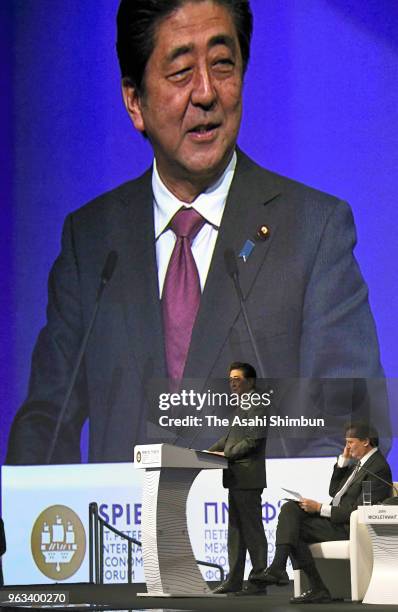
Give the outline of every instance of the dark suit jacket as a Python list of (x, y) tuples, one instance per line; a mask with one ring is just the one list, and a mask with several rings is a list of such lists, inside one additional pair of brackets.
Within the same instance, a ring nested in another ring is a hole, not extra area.
[(248, 410), (237, 409), (230, 419), (231, 426), (226, 434), (210, 447), (209, 451), (224, 451), (224, 455), (228, 460), (228, 468), (223, 470), (223, 488), (238, 489), (263, 489), (266, 485), (265, 455), (266, 441), (266, 427), (231, 425), (235, 416), (241, 419), (252, 419), (257, 416), (264, 417), (264, 409), (252, 407)]
[[(184, 376), (201, 378), (205, 390), (211, 377), (224, 378), (231, 360), (240, 360), (257, 364), (232, 282), (225, 270), (224, 252), (231, 247), (237, 255), (246, 240), (254, 236), (261, 225), (268, 225), (270, 238), (258, 243), (246, 263), (239, 259), (240, 280), (267, 377), (377, 377), (382, 375), (374, 323), (368, 306), (367, 289), (352, 253), (356, 238), (350, 207), (341, 201), (261, 168), (239, 151), (238, 161), (195, 325)], [(28, 397), (14, 420), (9, 443), (7, 463), (41, 463), (44, 459), (51, 431), (60, 408), (82, 336), (93, 310), (100, 274), (110, 250), (118, 251), (118, 263), (112, 279), (106, 288), (82, 368), (57, 445), (56, 462), (78, 462), (80, 458), (80, 431), (85, 419), (90, 419), (90, 461), (131, 461), (134, 443), (146, 441), (146, 417), (149, 409), (148, 391), (155, 382), (166, 375), (161, 309), (158, 292), (151, 181), (149, 169), (143, 176), (99, 197), (67, 217), (64, 227), (61, 252), (52, 269), (49, 280), (48, 322), (40, 334), (34, 351)], [(313, 441), (292, 437), (287, 444), (288, 455), (303, 454)], [(352, 407), (338, 403), (333, 408), (339, 437), (343, 423), (350, 414)], [(340, 441), (334, 440), (315, 451), (320, 454), (335, 454)], [(379, 420), (386, 417), (385, 408), (379, 408)]]
[[(331, 523), (347, 523), (347, 528), (349, 523), (351, 513), (360, 505), (362, 505), (362, 484), (364, 480), (372, 482), (372, 503), (376, 504), (391, 496), (391, 486), (385, 484), (361, 468), (342, 497), (339, 506), (332, 507), (331, 518)], [(384, 456), (378, 451), (366, 461), (364, 467), (388, 482), (392, 482), (392, 476), (390, 468)], [(329, 494), (333, 497), (338, 492), (349, 477), (355, 467), (351, 466), (339, 468), (336, 463), (332, 476), (329, 490)]]

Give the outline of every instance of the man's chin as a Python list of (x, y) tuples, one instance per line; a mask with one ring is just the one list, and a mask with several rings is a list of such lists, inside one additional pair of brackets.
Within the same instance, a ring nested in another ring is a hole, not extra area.
[[(187, 174), (192, 178), (196, 178), (199, 180), (208, 180), (210, 185), (219, 178), (227, 166), (231, 158), (232, 154), (216, 155), (212, 156), (210, 151), (208, 155), (204, 152), (190, 157), (187, 155), (183, 161)], [(190, 160), (187, 164), (186, 160)]]

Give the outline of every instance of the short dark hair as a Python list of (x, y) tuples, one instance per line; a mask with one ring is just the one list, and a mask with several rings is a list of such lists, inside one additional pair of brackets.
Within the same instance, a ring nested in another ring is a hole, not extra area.
[(250, 364), (243, 362), (239, 362), (237, 361), (230, 364), (229, 371), (230, 372), (233, 370), (239, 370), (243, 372), (244, 378), (248, 379), (249, 378), (254, 380), (255, 381), (257, 376), (255, 368)]
[[(205, 0), (121, 0), (117, 16), (117, 39), (116, 46), (122, 78), (129, 80), (131, 85), (136, 88), (137, 92), (142, 94), (145, 90), (144, 76), (147, 63), (154, 49), (156, 29), (160, 21), (188, 2), (201, 2)], [(237, 31), (243, 63), (243, 73), (246, 70), (250, 54), (250, 47), (253, 25), (253, 20), (249, 0), (210, 0), (215, 3), (224, 6), (230, 11)]]
[(345, 429), (345, 434), (350, 433), (349, 437), (353, 437), (362, 440), (368, 439), (372, 447), (377, 447), (379, 444), (379, 438), (377, 430), (368, 422), (364, 421), (354, 421), (346, 424)]

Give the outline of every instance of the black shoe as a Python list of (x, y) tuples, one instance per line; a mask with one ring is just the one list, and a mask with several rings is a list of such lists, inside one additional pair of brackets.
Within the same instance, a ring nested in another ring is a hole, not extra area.
[(306, 604), (317, 603), (328, 603), (332, 601), (329, 591), (326, 588), (316, 589), (311, 589), (301, 594), (300, 596), (291, 598), (289, 603), (295, 604), (308, 603)]
[(249, 581), (242, 590), (236, 593), (237, 596), (242, 596), (263, 595), (263, 596), (267, 595), (267, 587), (263, 584), (261, 584), (257, 582), (253, 582)]
[(224, 581), (226, 582), (221, 583), (217, 588), (213, 590), (213, 594), (222, 594), (235, 593), (240, 592), (242, 587), (240, 586), (235, 586), (232, 584), (228, 583), (228, 581)]
[(273, 585), (284, 586), (289, 584), (289, 576), (285, 570), (281, 570), (275, 569), (271, 566), (264, 570), (261, 575), (257, 575), (253, 578), (256, 582), (265, 585)]

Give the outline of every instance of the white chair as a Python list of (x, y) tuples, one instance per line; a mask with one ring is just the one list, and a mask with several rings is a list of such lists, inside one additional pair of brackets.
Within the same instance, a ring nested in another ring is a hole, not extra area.
[[(322, 578), (333, 598), (351, 599), (353, 601), (362, 601), (370, 581), (373, 565), (373, 552), (369, 533), (366, 525), (358, 522), (358, 513), (356, 509), (350, 516), (350, 539), (342, 541), (331, 541), (311, 544), (310, 549)], [(298, 596), (305, 591), (308, 585), (304, 573), (300, 570), (294, 570), (294, 595)], [(398, 483), (393, 483), (396, 488)]]

